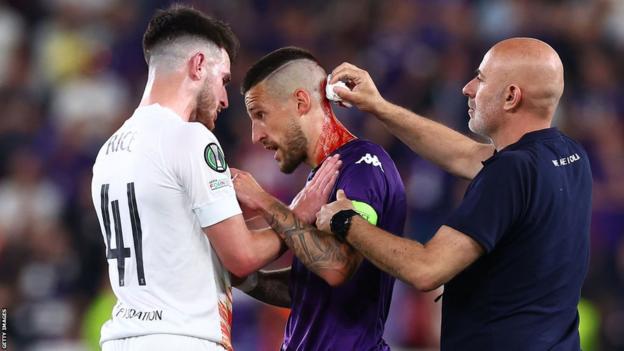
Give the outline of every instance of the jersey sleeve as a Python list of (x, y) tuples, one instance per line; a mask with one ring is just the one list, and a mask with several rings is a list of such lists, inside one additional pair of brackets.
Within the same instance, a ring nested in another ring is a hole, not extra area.
[[(381, 158), (370, 151), (365, 151), (360, 155), (356, 155), (355, 161), (348, 164), (343, 164), (335, 188), (344, 190), (345, 194), (353, 203), (355, 210), (363, 217), (372, 224), (377, 225), (378, 217), (383, 211), (383, 206), (388, 187), (387, 180), (384, 174), (384, 162), (385, 158)], [(386, 166), (389, 170), (391, 165)]]
[(490, 164), (485, 166), (481, 173), (473, 181), (458, 208), (450, 215), (445, 224), (469, 236), (475, 240), (488, 252), (492, 251), (497, 244), (509, 231), (525, 211), (527, 200), (526, 190), (529, 186), (530, 178), (529, 163), (512, 154), (499, 157)]
[(200, 124), (190, 123), (177, 139), (179, 143), (176, 147), (176, 151), (170, 155), (177, 178), (190, 199), (190, 206), (197, 217), (202, 228), (210, 226), (233, 216), (241, 213), (230, 176), (230, 171), (219, 143), (215, 136), (207, 129)]

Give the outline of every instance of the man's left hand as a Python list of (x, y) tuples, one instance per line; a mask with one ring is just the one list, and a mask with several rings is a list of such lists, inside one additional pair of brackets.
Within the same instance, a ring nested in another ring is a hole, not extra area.
[(342, 165), (338, 155), (334, 155), (325, 160), (314, 176), (299, 193), (293, 200), (290, 207), (297, 217), (309, 224), (314, 224), (316, 219), (316, 215), (322, 205), (326, 204), (330, 193), (337, 179), (339, 167)]
[(330, 233), (331, 231), (330, 225), (331, 219), (333, 215), (340, 211), (350, 209), (354, 209), (352, 202), (346, 196), (343, 190), (339, 189), (336, 195), (337, 200), (331, 203), (324, 205), (321, 209), (317, 214), (316, 219), (316, 225), (319, 230)]
[(271, 196), (260, 186), (250, 173), (233, 168), (231, 168), (232, 180), (237, 198), (241, 206), (251, 211), (260, 210), (262, 209), (261, 202)]

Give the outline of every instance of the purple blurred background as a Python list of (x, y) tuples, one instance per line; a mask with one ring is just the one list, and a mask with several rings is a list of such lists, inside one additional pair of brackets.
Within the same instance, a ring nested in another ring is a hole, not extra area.
[[(216, 132), (231, 165), (251, 172), (266, 189), (288, 203), (302, 186), (308, 170), (304, 165), (293, 175), (281, 175), (270, 153), (251, 143), (250, 126), (238, 88), (246, 69), (261, 56), (281, 46), (295, 45), (310, 49), (328, 71), (345, 60), (367, 69), (385, 98), (467, 133), (466, 99), (460, 90), (472, 76), (486, 50), (496, 41), (512, 36), (533, 36), (546, 41), (560, 53), (566, 72), (566, 88), (554, 122), (564, 132), (583, 143), (591, 157), (594, 181), (591, 263), (580, 308), (583, 350), (624, 350), (624, 0), (531, 1), (527, 0), (442, 0), (248, 1), (216, 0), (185, 2), (230, 23), (241, 42), (241, 53), (232, 68), (233, 82), (230, 87), (230, 108), (219, 117)], [(139, 102), (147, 76), (141, 45), (142, 34), (155, 8), (166, 7), (171, 1), (71, 0), (0, 0), (0, 263), (0, 307), (7, 308), (10, 350), (96, 350), (101, 322), (109, 317), (112, 302), (102, 239), (90, 196), (91, 167), (100, 144), (129, 116)], [(408, 222), (405, 235), (424, 242), (431, 236), (463, 194), (467, 183), (453, 178), (417, 156), (385, 131), (375, 119), (357, 111), (336, 108), (339, 118), (360, 137), (382, 144), (396, 161), (408, 192)], [(439, 292), (421, 294), (397, 282), (385, 339), (397, 350), (437, 350), (441, 307), (432, 301)], [(264, 305), (235, 292), (233, 338), (236, 350), (277, 350), (288, 311)], [(274, 267), (288, 266), (289, 258), (283, 257)]]

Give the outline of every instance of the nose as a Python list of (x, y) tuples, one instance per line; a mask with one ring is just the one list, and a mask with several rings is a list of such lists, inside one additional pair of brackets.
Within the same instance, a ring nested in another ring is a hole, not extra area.
[(267, 136), (264, 130), (264, 127), (258, 122), (253, 121), (252, 124), (252, 141), (254, 144), (260, 142), (267, 137)]
[(474, 98), (475, 94), (475, 88), (476, 78), (474, 78), (468, 82), (463, 88), (462, 91), (463, 95), (468, 96), (466, 97)]
[(221, 96), (220, 101), (220, 106), (224, 109), (228, 108), (229, 104), (228, 98), (227, 91), (225, 87), (223, 87)]

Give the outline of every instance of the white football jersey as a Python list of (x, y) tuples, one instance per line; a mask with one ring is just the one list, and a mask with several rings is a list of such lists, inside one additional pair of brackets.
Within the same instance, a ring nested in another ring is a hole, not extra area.
[(220, 144), (214, 135), (201, 124), (185, 122), (173, 111), (156, 104), (139, 108), (108, 140), (99, 151), (93, 170), (92, 196), (106, 246), (110, 282), (118, 301), (113, 310), (111, 319), (102, 326), (101, 341), (152, 334), (173, 334), (197, 337), (220, 343), (227, 349), (231, 348), (230, 336), (232, 299), (229, 273), (225, 270), (202, 229), (241, 213)]

